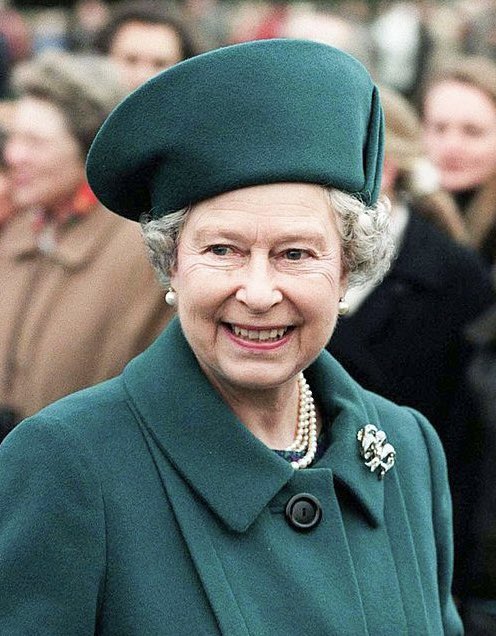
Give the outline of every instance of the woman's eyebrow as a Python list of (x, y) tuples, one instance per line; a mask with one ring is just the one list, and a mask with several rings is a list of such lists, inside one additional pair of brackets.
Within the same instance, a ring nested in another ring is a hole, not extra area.
[(246, 237), (246, 233), (241, 231), (234, 231), (233, 228), (205, 227), (200, 227), (195, 230), (193, 235), (196, 240), (204, 241), (213, 240), (217, 241), (221, 239), (226, 240), (238, 240), (241, 238)]
[[(301, 230), (296, 231), (292, 229), (279, 233), (275, 240), (277, 244), (290, 245), (288, 244), (301, 245), (303, 242), (311, 244), (319, 249), (324, 250), (328, 245), (327, 237), (321, 232), (307, 228), (301, 228)], [(196, 229), (193, 239), (201, 243), (214, 241), (215, 242), (225, 241), (230, 242), (237, 242), (246, 241), (248, 238), (247, 232), (239, 230), (237, 231), (232, 228), (225, 228), (204, 227)]]

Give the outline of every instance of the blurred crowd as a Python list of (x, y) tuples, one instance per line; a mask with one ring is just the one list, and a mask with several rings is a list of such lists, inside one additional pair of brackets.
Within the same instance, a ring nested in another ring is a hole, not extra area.
[(341, 319), (328, 348), (363, 386), (426, 414), (438, 432), (446, 451), (454, 508), (455, 548), (454, 590), (470, 636), (496, 633), (496, 391), (496, 0), (381, 2), (294, 3), (255, 1), (186, 0), (182, 2), (78, 0), (71, 8), (19, 9), (0, 3), (0, 439), (25, 417), (62, 396), (119, 373), (128, 360), (146, 347), (171, 318), (160, 287), (155, 281), (139, 239), (140, 226), (108, 212), (97, 201), (85, 180), (84, 157), (103, 119), (124, 96), (158, 72), (188, 57), (221, 46), (261, 38), (290, 37), (314, 39), (343, 49), (362, 61), (380, 86), (387, 126), (383, 192), (391, 201), (396, 258), (389, 273), (381, 283), (348, 291), (349, 314)]

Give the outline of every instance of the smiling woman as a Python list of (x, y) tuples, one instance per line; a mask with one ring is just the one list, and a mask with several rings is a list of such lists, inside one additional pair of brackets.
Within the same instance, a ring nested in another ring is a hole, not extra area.
[(154, 343), (115, 379), (71, 396), (22, 423), (0, 449), (0, 561), (0, 587), (0, 633), (27, 632), (42, 621), (51, 634), (270, 635), (304, 633), (396, 636), (403, 633), (461, 635), (461, 625), (450, 593), (452, 562), (450, 502), (443, 451), (434, 430), (421, 415), (363, 390), (324, 349), (345, 306), (346, 287), (383, 274), (391, 257), (387, 202), (379, 199), (383, 146), (382, 112), (378, 92), (365, 69), (356, 60), (332, 47), (301, 40), (268, 40), (227, 47), (187, 60), (156, 76), (120, 103), (101, 128), (87, 157), (87, 175), (99, 200), (123, 217), (141, 221), (149, 254), (177, 315)]
[[(171, 276), (171, 284), (178, 293), (177, 307), (183, 331), (205, 374), (223, 396), (225, 383), (234, 392), (254, 388), (286, 387), (284, 402), (293, 397), (293, 377), (315, 359), (330, 337), (337, 317), (338, 300), (345, 294), (346, 273), (342, 264), (340, 240), (335, 218), (323, 187), (311, 184), (277, 183), (240, 189), (222, 194), (194, 205), (185, 221), (178, 246), (177, 264)], [(277, 447), (288, 446), (294, 433), (292, 417), (283, 420), (286, 430), (281, 428)], [(282, 330), (282, 337), (267, 338), (272, 330)], [(246, 426), (256, 425), (251, 417)], [(315, 302), (320, 293), (321, 302)]]

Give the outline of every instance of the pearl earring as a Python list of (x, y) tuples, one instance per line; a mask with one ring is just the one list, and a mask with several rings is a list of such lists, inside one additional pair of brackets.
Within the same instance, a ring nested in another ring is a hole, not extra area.
[(169, 287), (165, 295), (165, 301), (168, 305), (172, 307), (176, 305), (177, 299), (177, 294), (173, 289), (172, 287)]
[(338, 314), (341, 316), (346, 315), (349, 311), (350, 308), (348, 303), (342, 296), (339, 300), (338, 307)]

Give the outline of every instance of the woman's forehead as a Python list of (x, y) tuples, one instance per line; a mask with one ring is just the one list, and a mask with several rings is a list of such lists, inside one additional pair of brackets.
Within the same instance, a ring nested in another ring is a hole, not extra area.
[(309, 184), (287, 183), (256, 186), (225, 193), (198, 204), (192, 208), (186, 224), (189, 231), (197, 237), (205, 238), (221, 234), (227, 238), (239, 235), (253, 236), (260, 232), (270, 233), (272, 237), (286, 237), (296, 239), (302, 233), (318, 236), (327, 235), (333, 226), (334, 217), (327, 192), (322, 187)]
[(30, 96), (24, 96), (17, 101), (13, 114), (13, 121), (10, 128), (12, 132), (21, 133), (35, 133), (39, 136), (49, 138), (56, 137), (62, 133), (69, 133), (69, 129), (63, 113), (57, 105), (48, 100)]

